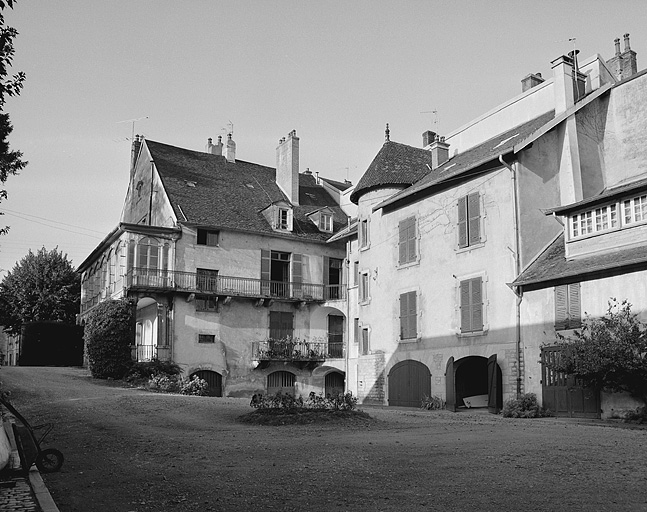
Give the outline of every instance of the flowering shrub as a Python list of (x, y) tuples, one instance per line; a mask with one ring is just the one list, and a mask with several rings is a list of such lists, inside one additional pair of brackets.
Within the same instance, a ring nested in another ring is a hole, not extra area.
[(508, 400), (504, 405), (502, 413), (504, 417), (517, 418), (537, 418), (541, 417), (552, 416), (551, 412), (540, 407), (537, 401), (537, 396), (533, 393), (527, 393), (515, 399)]
[(439, 410), (445, 408), (445, 401), (441, 398), (437, 396), (433, 395), (433, 396), (424, 395), (421, 401), (421, 408), (427, 410)]
[(207, 392), (208, 385), (206, 381), (195, 375), (191, 379), (175, 375), (160, 374), (151, 376), (148, 382), (148, 388), (169, 393), (178, 393), (186, 395), (205, 396)]

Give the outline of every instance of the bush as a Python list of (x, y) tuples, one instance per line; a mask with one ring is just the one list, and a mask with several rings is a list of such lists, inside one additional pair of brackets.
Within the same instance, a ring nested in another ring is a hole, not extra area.
[(151, 389), (169, 393), (179, 393), (184, 395), (205, 396), (207, 393), (208, 385), (206, 381), (196, 376), (190, 379), (182, 377), (178, 375), (159, 374), (151, 376), (148, 382), (148, 387)]
[(625, 414), (623, 419), (628, 422), (632, 422), (642, 424), (647, 422), (647, 405), (642, 407), (638, 407), (635, 411), (630, 411)]
[(441, 398), (437, 396), (432, 396), (424, 395), (421, 401), (421, 408), (427, 410), (440, 410), (445, 408), (445, 401)]
[(89, 313), (85, 327), (84, 335), (90, 370), (93, 377), (103, 379), (121, 379), (132, 365), (131, 356), (131, 346), (134, 340), (134, 325), (133, 318), (134, 302), (128, 299), (102, 301)]
[(304, 400), (300, 395), (297, 399), (292, 394), (278, 392), (274, 395), (268, 395), (256, 394), (251, 398), (250, 406), (259, 410), (274, 409), (281, 409), (286, 412), (296, 410), (319, 411), (346, 411), (355, 410), (357, 403), (357, 398), (353, 396), (351, 392), (345, 393), (340, 393), (335, 396), (324, 397), (311, 392), (307, 400)]
[(145, 379), (149, 379), (154, 376), (163, 375), (170, 376), (179, 375), (182, 371), (178, 364), (168, 361), (161, 361), (157, 359), (150, 361), (133, 363), (125, 379), (130, 382)]
[(533, 392), (519, 396), (521, 397), (514, 399), (509, 399), (504, 405), (502, 413), (504, 417), (515, 418), (537, 418), (549, 416), (553, 416), (551, 412), (544, 409), (538, 404), (536, 395)]

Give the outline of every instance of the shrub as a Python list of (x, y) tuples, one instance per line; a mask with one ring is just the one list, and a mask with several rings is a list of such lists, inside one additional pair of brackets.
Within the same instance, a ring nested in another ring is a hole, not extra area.
[(134, 302), (129, 299), (103, 301), (99, 304), (89, 313), (85, 327), (84, 335), (90, 370), (93, 377), (103, 379), (121, 379), (126, 373), (132, 364), (131, 357), (131, 345), (134, 339), (134, 329), (133, 316)]
[(514, 399), (509, 399), (504, 405), (502, 413), (504, 417), (515, 418), (537, 418), (541, 417), (552, 416), (551, 412), (544, 409), (538, 404), (536, 395), (533, 392), (519, 396), (521, 397)]
[(180, 393), (186, 395), (203, 396), (207, 395), (208, 385), (207, 381), (198, 377), (199, 376), (195, 375), (190, 379), (181, 379), (180, 386)]
[(160, 374), (151, 376), (148, 382), (148, 388), (168, 393), (178, 393), (186, 395), (203, 396), (207, 394), (208, 385), (206, 381), (196, 376), (190, 379), (175, 375)]
[(324, 397), (311, 392), (307, 400), (304, 400), (300, 395), (297, 399), (292, 394), (278, 392), (274, 395), (268, 395), (256, 394), (251, 398), (250, 406), (259, 410), (276, 409), (281, 409), (286, 412), (298, 410), (313, 411), (350, 411), (355, 409), (357, 404), (357, 398), (353, 396), (351, 392), (343, 393), (333, 396)]
[(634, 422), (642, 424), (647, 422), (647, 405), (642, 407), (637, 407), (634, 411), (630, 411), (625, 414), (623, 419), (628, 422)]
[(181, 372), (181, 368), (177, 364), (170, 361), (161, 361), (157, 359), (150, 361), (133, 363), (125, 379), (130, 382), (142, 379), (148, 379), (153, 376), (164, 375), (168, 376), (179, 375)]
[(421, 408), (427, 410), (440, 410), (445, 408), (445, 401), (441, 398), (437, 396), (433, 395), (433, 396), (424, 395), (421, 401)]

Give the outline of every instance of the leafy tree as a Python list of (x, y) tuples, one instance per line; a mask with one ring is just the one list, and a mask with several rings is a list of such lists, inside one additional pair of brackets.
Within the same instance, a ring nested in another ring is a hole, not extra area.
[(103, 379), (111, 378), (120, 379), (126, 374), (132, 365), (131, 356), (131, 346), (134, 342), (134, 322), (133, 318), (134, 302), (129, 299), (103, 301), (90, 311), (87, 317), (84, 333), (86, 345), (86, 353), (88, 357), (90, 370), (93, 377)]
[(58, 321), (73, 324), (80, 305), (80, 278), (65, 254), (55, 249), (48, 251), (43, 247), (35, 254), (31, 251), (16, 264), (0, 283), (0, 325), (4, 326), (4, 330), (12, 334), (19, 334), (22, 323), (38, 321)]
[[(0, 0), (0, 184), (4, 185), (9, 176), (18, 174), (20, 170), (24, 168), (27, 162), (22, 160), (22, 152), (11, 150), (7, 139), (13, 130), (8, 114), (4, 110), (7, 97), (19, 96), (24, 83), (25, 75), (22, 71), (10, 76), (8, 71), (12, 64), (14, 53), (14, 40), (18, 33), (14, 28), (6, 26), (2, 11), (8, 7), (13, 8), (14, 0)], [(7, 197), (6, 189), (0, 189), (0, 202)], [(0, 228), (0, 234), (5, 234), (9, 228)]]
[(625, 300), (621, 303), (611, 298), (606, 315), (600, 318), (585, 317), (581, 330), (575, 331), (573, 336), (569, 338), (558, 335), (558, 344), (562, 349), (561, 355), (554, 367), (556, 371), (561, 371), (579, 378), (587, 385), (616, 392), (627, 392), (647, 405), (647, 325), (639, 320), (636, 314), (631, 313), (631, 304)]

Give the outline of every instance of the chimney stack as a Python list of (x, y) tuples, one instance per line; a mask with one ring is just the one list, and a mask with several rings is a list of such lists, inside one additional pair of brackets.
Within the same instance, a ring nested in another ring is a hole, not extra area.
[(522, 93), (544, 82), (545, 81), (540, 73), (531, 73), (521, 80), (522, 86)]
[(428, 130), (422, 133), (423, 140), (423, 148), (425, 148), (434, 142), (436, 134), (435, 132)]
[[(236, 147), (236, 143), (232, 139), (232, 134), (228, 133), (226, 142), (223, 148), (224, 151), (223, 154), (228, 162), (234, 163), (235, 161)], [(220, 136), (219, 138), (219, 144), (221, 141)]]
[(134, 175), (136, 162), (140, 151), (142, 140), (143, 142), (143, 136), (135, 135), (135, 136), (132, 142), (131, 149), (131, 159), (130, 172), (130, 176), (131, 182)]
[(431, 143), (428, 148), (432, 155), (432, 163), (431, 167), (433, 171), (449, 160), (449, 144), (445, 142), (445, 137), (440, 137), (439, 135), (435, 134), (434, 140)]
[(636, 52), (630, 49), (630, 43), (629, 34), (627, 33), (623, 35), (625, 48), (621, 54), (620, 49), (620, 39), (618, 38), (614, 39), (615, 49), (615, 55), (607, 61), (607, 63), (617, 79), (620, 80), (627, 78), (637, 73), (637, 65)]
[(290, 202), (294, 205), (299, 205), (299, 139), (296, 134), (296, 130), (292, 130), (287, 137), (279, 140), (279, 144), (276, 150), (276, 181), (279, 186), (287, 196)]
[(222, 141), (222, 137), (220, 136), (219, 135), (217, 144), (215, 146), (212, 142), (212, 138), (209, 138), (208, 141), (207, 145), (205, 147), (205, 152), (207, 153), (216, 155), (221, 156), (222, 154), (222, 147), (223, 149)]

